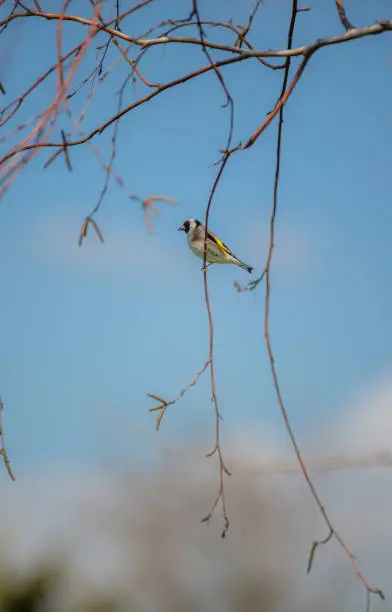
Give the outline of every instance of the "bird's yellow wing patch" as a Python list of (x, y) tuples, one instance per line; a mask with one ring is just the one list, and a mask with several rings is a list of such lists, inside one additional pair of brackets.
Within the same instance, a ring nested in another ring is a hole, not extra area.
[(230, 249), (216, 236), (211, 232), (210, 233), (209, 229), (207, 233), (209, 238), (222, 249), (225, 253), (229, 255), (233, 255)]

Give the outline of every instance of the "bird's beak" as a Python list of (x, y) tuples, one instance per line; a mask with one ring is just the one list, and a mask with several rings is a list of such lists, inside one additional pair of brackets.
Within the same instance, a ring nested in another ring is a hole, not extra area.
[(179, 227), (178, 226), (178, 231), (185, 231), (185, 226), (183, 225)]

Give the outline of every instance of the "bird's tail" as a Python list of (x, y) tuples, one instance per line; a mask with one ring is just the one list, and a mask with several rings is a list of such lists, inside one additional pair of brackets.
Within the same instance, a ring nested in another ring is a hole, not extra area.
[(239, 264), (240, 267), (244, 269), (250, 273), (252, 273), (253, 269), (254, 268), (240, 261)]

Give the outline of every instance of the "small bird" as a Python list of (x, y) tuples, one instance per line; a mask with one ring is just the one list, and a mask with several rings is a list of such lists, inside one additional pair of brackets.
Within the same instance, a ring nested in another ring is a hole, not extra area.
[[(223, 264), (234, 264), (252, 273), (253, 268), (239, 260), (223, 242), (209, 230), (207, 230), (206, 253), (206, 261), (210, 264), (216, 263)], [(178, 231), (184, 231), (187, 235), (189, 246), (193, 253), (203, 259), (204, 257), (205, 227), (196, 219), (190, 218), (183, 223), (178, 229)]]

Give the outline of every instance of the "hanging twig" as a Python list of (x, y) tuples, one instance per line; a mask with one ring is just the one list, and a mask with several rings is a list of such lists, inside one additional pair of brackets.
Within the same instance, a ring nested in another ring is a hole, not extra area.
[(2, 424), (2, 420), (3, 402), (0, 396), (0, 442), (1, 440), (0, 454), (3, 458), (4, 463), (7, 471), (12, 481), (15, 481), (15, 478), (11, 468), (10, 462), (7, 454), (5, 446), (4, 433)]
[[(328, 536), (323, 540), (313, 542), (308, 561), (308, 574), (311, 570), (316, 550), (319, 545), (326, 544), (334, 537), (348, 556), (356, 574), (366, 589), (367, 612), (369, 608), (371, 594), (376, 594), (385, 599), (383, 592), (379, 589), (371, 587), (366, 579), (359, 569), (355, 557), (344, 541), (335, 529), (312, 481), (304, 461), (286, 410), (277, 373), (270, 335), (269, 319), (271, 292), (271, 267), (275, 237), (275, 227), (278, 199), (278, 194), (280, 173), (284, 108), (281, 103), (279, 111), (278, 131), (276, 153), (276, 162), (272, 212), (270, 222), (270, 234), (269, 247), (265, 269), (266, 288), (264, 330), (266, 344), (276, 393), (283, 418), (287, 430), (296, 455), (302, 472), (317, 505), (326, 523), (329, 530)], [(297, 13), (297, 0), (293, 0), (291, 17), (288, 36), (288, 49), (291, 48)], [(280, 96), (280, 101), (285, 97), (290, 67), (290, 58), (288, 58), (283, 80)]]

